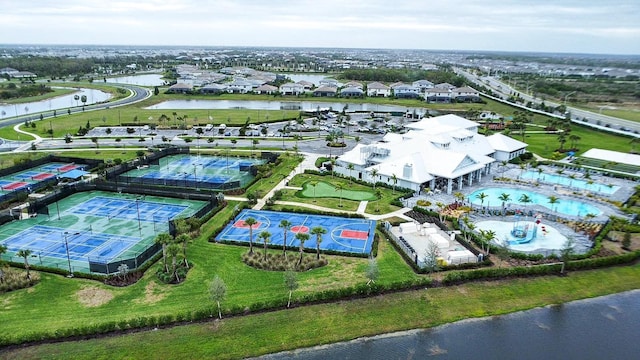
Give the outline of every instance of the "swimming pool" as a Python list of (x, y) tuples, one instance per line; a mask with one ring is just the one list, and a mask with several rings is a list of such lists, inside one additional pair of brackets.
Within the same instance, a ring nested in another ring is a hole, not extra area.
[(567, 241), (567, 237), (563, 235), (555, 228), (544, 223), (538, 224), (531, 221), (519, 221), (520, 225), (526, 226), (530, 229), (536, 228), (538, 234), (527, 242), (520, 242), (510, 233), (514, 226), (514, 222), (502, 221), (482, 221), (475, 223), (476, 229), (491, 230), (495, 232), (495, 237), (493, 243), (503, 246), (506, 241), (510, 250), (519, 251), (531, 251), (543, 249), (556, 250), (562, 249)]
[[(471, 203), (475, 205), (492, 206), (502, 206), (501, 194), (509, 194), (509, 200), (505, 202), (505, 206), (510, 206), (527, 211), (534, 205), (544, 206), (553, 212), (553, 211), (567, 215), (578, 216), (584, 216), (588, 214), (600, 215), (603, 212), (598, 208), (587, 203), (560, 196), (557, 196), (558, 201), (554, 204), (549, 203), (549, 196), (539, 193), (521, 189), (501, 188), (484, 188), (474, 192), (468, 196)], [(519, 201), (524, 194), (530, 198), (531, 202), (525, 204)], [(477, 196), (481, 193), (487, 195), (483, 202)]]
[(572, 188), (576, 188), (610, 195), (616, 192), (620, 187), (615, 185), (599, 183), (598, 182), (581, 179), (573, 179), (567, 176), (563, 176), (554, 174), (549, 174), (542, 172), (528, 170), (522, 174), (521, 178), (539, 181), (545, 183), (551, 183), (566, 186)]

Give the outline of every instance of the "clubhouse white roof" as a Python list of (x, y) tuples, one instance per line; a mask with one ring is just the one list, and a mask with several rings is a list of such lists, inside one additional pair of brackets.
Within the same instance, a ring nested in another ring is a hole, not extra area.
[(579, 156), (612, 162), (614, 162), (636, 166), (640, 166), (640, 155), (637, 155), (608, 150), (594, 148), (587, 151)]
[(495, 134), (488, 136), (487, 139), (491, 147), (497, 151), (510, 152), (516, 151), (520, 149), (525, 148), (527, 144), (500, 133), (495, 133)]
[[(379, 174), (389, 176), (395, 175), (400, 179), (404, 179), (416, 183), (423, 183), (437, 177), (453, 179), (480, 169), (496, 160), (490, 156), (495, 152), (486, 137), (475, 132), (479, 124), (454, 115), (447, 115), (433, 118), (427, 118), (409, 125), (412, 130), (405, 134), (387, 134), (380, 143), (369, 145), (359, 144), (352, 150), (339, 157), (340, 162), (350, 163), (364, 167), (368, 165), (367, 170), (377, 169)], [(405, 166), (410, 166), (411, 172), (404, 171)]]

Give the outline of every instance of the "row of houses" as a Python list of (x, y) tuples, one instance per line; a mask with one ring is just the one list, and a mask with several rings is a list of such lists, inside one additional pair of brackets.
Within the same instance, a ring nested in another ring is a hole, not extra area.
[(417, 191), (427, 189), (451, 193), (472, 185), (491, 173), (495, 163), (510, 160), (525, 152), (527, 144), (499, 133), (487, 137), (478, 133), (479, 123), (452, 114), (425, 119), (404, 126), (411, 130), (404, 134), (387, 133), (381, 142), (366, 145), (360, 144), (336, 159), (335, 171), (347, 177), (352, 177), (369, 182), (382, 182)]
[[(360, 98), (365, 96), (372, 97), (387, 97), (424, 99), (428, 102), (444, 103), (457, 102), (480, 102), (479, 92), (470, 87), (456, 87), (448, 83), (438, 84), (428, 88), (428, 80), (421, 80), (411, 85), (400, 83), (392, 84), (388, 86), (378, 82), (368, 83), (365, 91), (363, 84), (356, 82), (349, 82), (340, 88), (338, 81), (331, 79), (322, 79), (319, 87), (315, 88), (313, 83), (303, 81), (286, 83), (278, 87), (270, 85), (263, 79), (235, 78), (232, 82), (221, 84), (212, 83), (202, 86), (198, 91), (205, 94), (236, 93), (279, 94), (287, 96), (299, 96), (310, 92), (314, 97), (334, 97), (339, 96), (345, 98), (353, 97)], [(178, 83), (169, 88), (168, 93), (189, 93), (194, 91), (194, 85), (187, 83)]]
[(37, 77), (38, 76), (34, 73), (27, 71), (20, 71), (16, 69), (8, 67), (5, 67), (0, 69), (0, 76), (4, 76), (8, 75), (10, 78), (23, 79), (32, 79)]

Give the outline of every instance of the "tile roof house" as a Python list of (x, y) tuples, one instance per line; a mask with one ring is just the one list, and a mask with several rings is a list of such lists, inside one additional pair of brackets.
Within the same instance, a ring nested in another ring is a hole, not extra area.
[(245, 79), (240, 78), (236, 78), (238, 79), (234, 79), (231, 83), (226, 83), (227, 88), (227, 92), (232, 93), (240, 93), (244, 94), (252, 91), (253, 89), (254, 83)]
[(343, 86), (348, 87), (352, 87), (357, 88), (361, 90), (363, 89), (363, 84), (359, 82), (354, 81), (350, 81)]
[[(345, 176), (352, 176), (370, 182), (378, 181), (391, 182), (395, 177), (398, 186), (418, 191), (424, 188), (439, 189), (450, 193), (461, 190), (465, 186), (470, 186), (483, 177), (491, 173), (492, 164), (497, 160), (493, 157), (499, 152), (507, 153), (522, 151), (521, 143), (513, 139), (507, 140), (496, 137), (491, 140), (477, 132), (480, 124), (455, 115), (446, 115), (426, 119), (406, 125), (411, 130), (405, 134), (390, 133), (384, 136), (383, 142), (367, 145), (361, 144), (337, 158), (335, 171)], [(375, 179), (371, 173), (375, 169), (377, 174)], [(353, 164), (352, 170), (348, 169)]]
[(434, 84), (431, 82), (427, 80), (417, 80), (412, 83), (413, 86), (419, 88), (422, 93), (426, 92), (425, 91), (425, 90), (430, 89), (434, 87)]
[(227, 88), (225, 85), (219, 84), (207, 84), (199, 89), (200, 92), (204, 94), (219, 94), (227, 92)]
[(297, 82), (296, 83), (303, 86), (304, 88), (304, 90), (311, 90), (314, 86), (315, 85), (311, 82), (303, 80), (301, 80)]
[(279, 90), (282, 95), (299, 95), (304, 93), (305, 89), (303, 85), (298, 83), (287, 83), (280, 86)]
[(318, 97), (332, 97), (336, 96), (337, 92), (337, 88), (336, 87), (326, 86), (321, 86), (314, 90), (313, 95), (313, 96)]
[(367, 96), (374, 97), (387, 97), (391, 95), (391, 92), (390, 87), (378, 82), (372, 82), (367, 85)]
[(176, 94), (180, 93), (182, 94), (190, 92), (193, 90), (193, 86), (189, 84), (181, 83), (176, 83), (168, 88), (167, 93), (174, 93)]
[(456, 88), (451, 90), (451, 94), (452, 98), (459, 102), (479, 102), (483, 100), (481, 100), (479, 92), (471, 87), (466, 86), (464, 87)]
[(363, 97), (364, 93), (362, 89), (361, 88), (353, 87), (346, 87), (342, 89), (341, 88), (340, 95), (342, 97)]
[(426, 102), (431, 103), (450, 103), (452, 98), (450, 89), (444, 88), (437, 88), (436, 87), (429, 89), (425, 90), (424, 95)]
[(394, 96), (397, 98), (415, 98), (413, 99), (420, 97), (420, 89), (411, 85), (402, 84), (397, 86), (393, 88), (394, 92)]
[(254, 92), (258, 94), (273, 94), (277, 92), (278, 92), (278, 87), (273, 86), (271, 85), (265, 84), (255, 89)]

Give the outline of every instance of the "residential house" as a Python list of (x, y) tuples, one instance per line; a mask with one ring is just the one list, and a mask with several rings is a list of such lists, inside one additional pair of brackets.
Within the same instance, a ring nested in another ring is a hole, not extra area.
[(227, 92), (227, 88), (225, 85), (219, 84), (208, 84), (202, 87), (201, 87), (199, 91), (204, 94), (219, 94)]
[(402, 84), (404, 85), (399, 85), (394, 88), (394, 96), (397, 98), (410, 98), (414, 99), (420, 97), (420, 89), (411, 85)]
[(303, 80), (301, 80), (295, 83), (303, 86), (305, 91), (307, 90), (311, 90), (314, 86), (315, 85), (311, 82)]
[(363, 89), (363, 84), (359, 82), (353, 81), (349, 81), (351, 82), (347, 82), (344, 86), (346, 87), (350, 87), (357, 88), (361, 90)]
[(372, 82), (367, 85), (367, 96), (374, 97), (387, 97), (391, 95), (391, 92), (390, 87), (378, 82)]
[(344, 87), (340, 92), (340, 96), (343, 97), (362, 97), (364, 96), (364, 92), (361, 88), (353, 87)]
[(441, 83), (434, 85), (434, 88), (441, 89), (453, 90), (457, 87), (453, 85), (448, 83)]
[(190, 84), (180, 83), (176, 83), (168, 88), (167, 93), (182, 94), (189, 93), (193, 91), (193, 86)]
[(451, 91), (452, 100), (453, 98), (457, 102), (480, 102), (482, 101), (480, 97), (479, 92), (471, 87), (466, 86), (464, 87), (456, 88)]
[(325, 86), (338, 88), (337, 87), (340, 85), (338, 81), (334, 79), (330, 78), (325, 78), (321, 80), (320, 79), (319, 84), (321, 86)]
[(434, 84), (431, 82), (427, 80), (417, 80), (412, 83), (413, 86), (418, 88), (419, 90), (420, 88), (420, 92), (423, 93), (428, 89), (430, 89), (434, 87)]
[(321, 86), (314, 90), (313, 95), (313, 96), (318, 97), (332, 97), (336, 96), (337, 92), (337, 88), (336, 87), (326, 86)]
[(429, 89), (425, 90), (424, 95), (426, 102), (431, 103), (450, 103), (452, 98), (450, 89), (444, 88), (437, 88), (436, 87)]
[(273, 94), (277, 92), (278, 92), (278, 87), (273, 86), (271, 85), (265, 84), (255, 89), (254, 92), (258, 94)]
[(227, 92), (232, 93), (240, 93), (244, 94), (252, 91), (253, 89), (253, 82), (247, 80), (242, 78), (236, 78), (235, 80), (230, 83), (226, 84), (227, 88)]
[(303, 85), (296, 83), (287, 83), (280, 86), (280, 93), (283, 95), (299, 95), (304, 93), (305, 89)]

